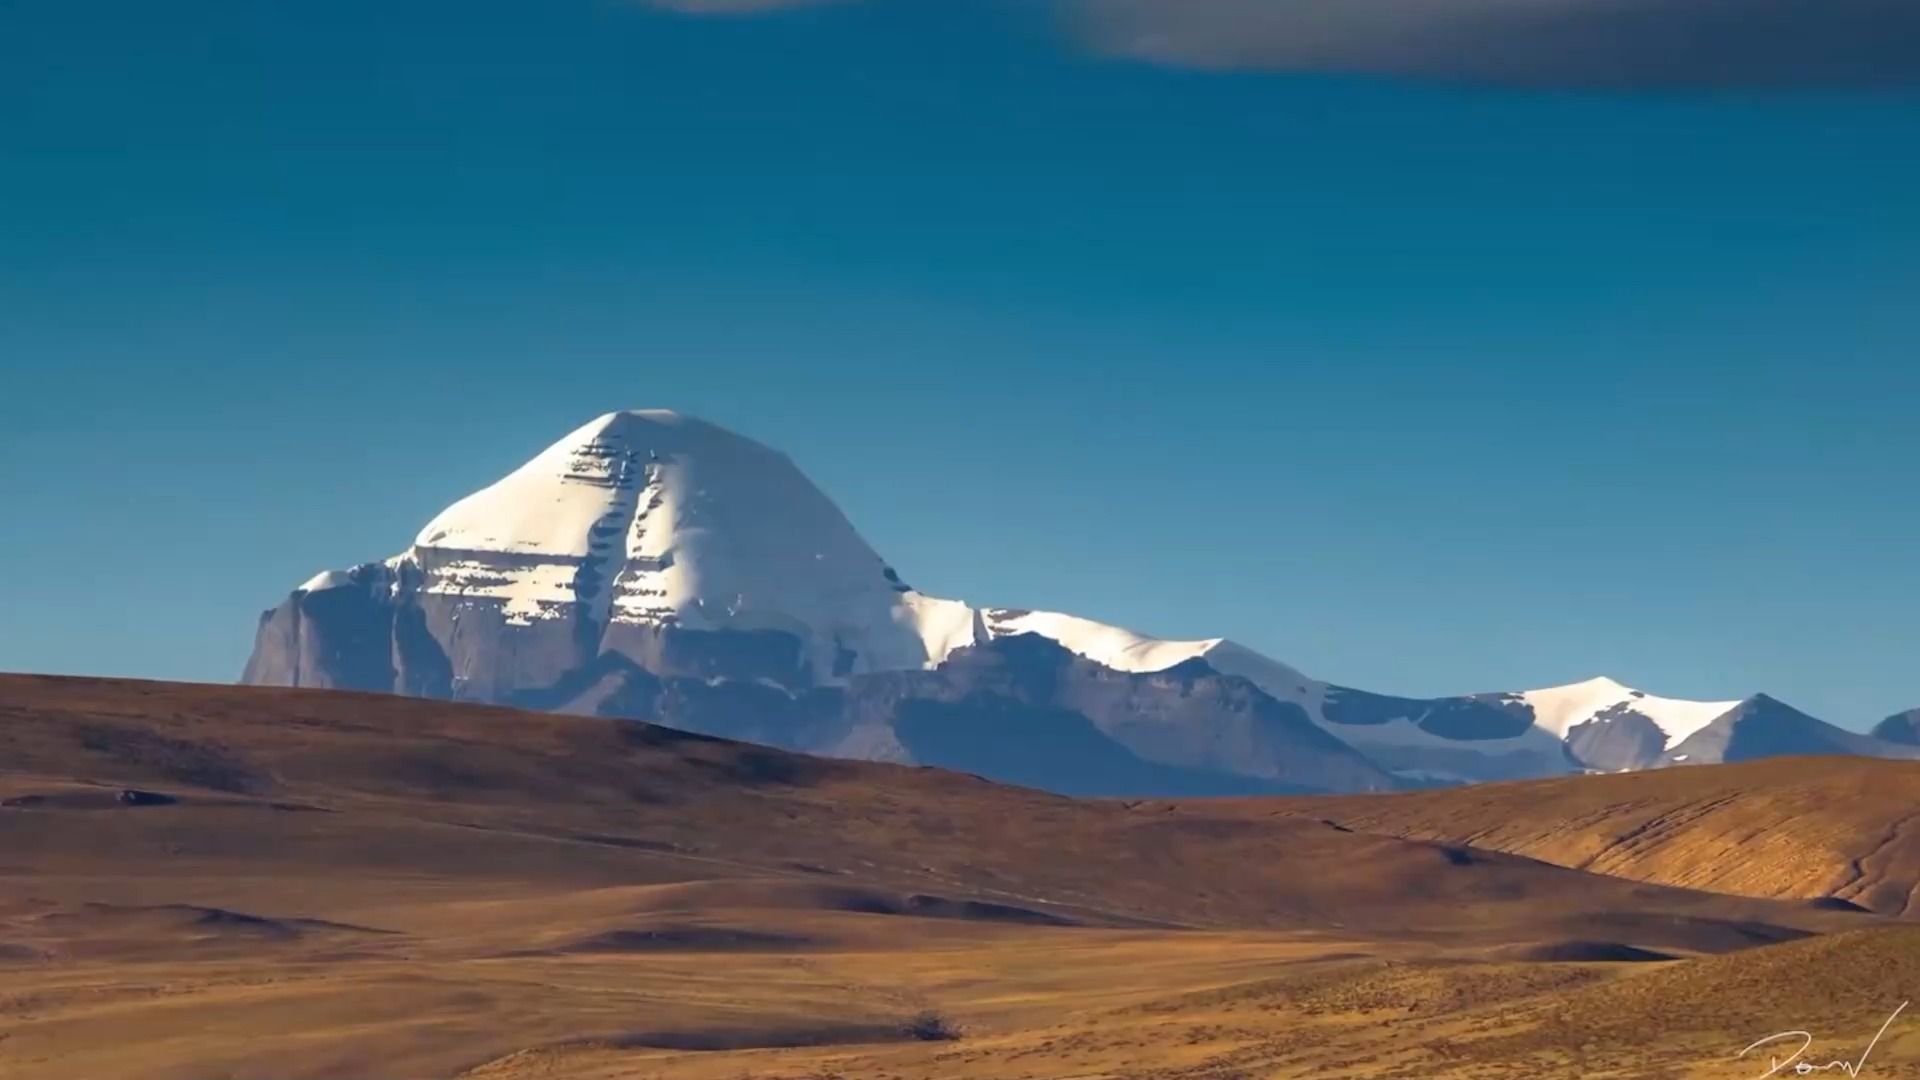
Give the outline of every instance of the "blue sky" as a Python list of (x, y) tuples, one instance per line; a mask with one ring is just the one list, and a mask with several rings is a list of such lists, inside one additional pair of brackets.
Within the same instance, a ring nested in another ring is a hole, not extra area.
[(0, 668), (226, 680), (238, 675), (257, 613), (316, 570), (394, 554), (439, 509), (598, 412), (641, 405), (691, 411), (786, 449), (923, 590), (988, 603), (1065, 609), (1163, 635), (1232, 636), (1327, 679), (1410, 694), (1548, 685), (1604, 673), (1670, 696), (1736, 696), (1761, 688), (1850, 727), (1920, 703), (1920, 512), (1912, 480), (1920, 452), (1920, 95), (1902, 89), (1590, 89), (1155, 66), (1077, 50), (1046, 21), (990, 4), (849, 4), (722, 19), (681, 16), (612, 0), (133, 4), (13, 0), (0, 39), (0, 500)]

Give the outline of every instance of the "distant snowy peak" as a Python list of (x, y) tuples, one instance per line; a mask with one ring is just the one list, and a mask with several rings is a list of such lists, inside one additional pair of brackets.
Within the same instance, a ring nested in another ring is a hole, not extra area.
[(1551, 735), (1563, 743), (1570, 758), (1585, 770), (1609, 772), (1653, 767), (1662, 761), (1665, 754), (1739, 705), (1740, 701), (1695, 701), (1660, 697), (1603, 677), (1573, 684), (1492, 697), (1525, 712), (1538, 730)]
[(1740, 700), (1718, 701), (1695, 701), (1660, 697), (1629, 687), (1610, 678), (1603, 677), (1569, 685), (1522, 692), (1515, 696), (1532, 710), (1534, 723), (1565, 740), (1577, 726), (1615, 722), (1633, 714), (1644, 717), (1662, 732), (1668, 745), (1676, 745), (1740, 704)]
[(1530, 691), (1488, 693), (1430, 699), (1401, 698), (1342, 687), (1324, 687), (1316, 700), (1303, 702), (1326, 729), (1406, 778), (1457, 781), (1508, 779), (1589, 771), (1609, 772), (1658, 766), (1666, 753), (1740, 702), (1697, 702), (1657, 697), (1605, 677), (1575, 684)]

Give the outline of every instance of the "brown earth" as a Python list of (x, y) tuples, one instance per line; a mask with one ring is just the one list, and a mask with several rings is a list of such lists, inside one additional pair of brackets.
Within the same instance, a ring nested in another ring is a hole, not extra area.
[[(487, 1077), (956, 1078), (1604, 1075), (1760, 1075), (1731, 1055), (1782, 1023), (1860, 1045), (1920, 978), (1920, 930), (1840, 907), (1658, 887), (1474, 847), (1373, 834), (1308, 802), (1079, 802), (928, 769), (818, 760), (626, 723), (353, 694), (0, 676), (0, 1077), (37, 1080)], [(1897, 1022), (1873, 1053), (1875, 1075), (1920, 1075), (1920, 1037)]]

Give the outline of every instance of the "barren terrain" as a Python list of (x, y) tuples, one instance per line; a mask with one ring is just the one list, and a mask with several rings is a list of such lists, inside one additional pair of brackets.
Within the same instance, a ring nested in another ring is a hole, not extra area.
[[(1760, 1076), (1768, 1046), (1736, 1062), (1748, 1042), (1787, 1028), (1813, 1031), (1821, 1059), (1857, 1057), (1884, 1019), (1920, 986), (1920, 937), (1882, 885), (1852, 887), (1832, 866), (1858, 860), (1874, 883), (1906, 881), (1883, 834), (1912, 806), (1920, 765), (1814, 760), (1644, 774), (1661, 790), (1617, 796), (1613, 777), (1356, 800), (1082, 802), (933, 770), (814, 759), (626, 723), (349, 694), (4, 676), (0, 702), (0, 1076), (37, 1080), (489, 1077), (1082, 1078), (1109, 1077)], [(1618, 831), (1667, 837), (1670, 810), (1752, 795), (1754, 837), (1711, 850), (1740, 870), (1691, 874), (1613, 855)], [(1795, 848), (1764, 840), (1798, 811), (1773, 807), (1787, 776), (1828, 779), (1831, 807)], [(1887, 1029), (1862, 1076), (1920, 1076), (1920, 1022), (1902, 1016)]]

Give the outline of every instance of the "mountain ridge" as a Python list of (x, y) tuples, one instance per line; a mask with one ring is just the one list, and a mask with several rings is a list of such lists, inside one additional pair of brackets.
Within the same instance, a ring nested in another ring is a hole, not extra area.
[[(1377, 790), (1382, 778), (1414, 786), (1640, 769), (1712, 760), (1775, 744), (1902, 757), (1920, 749), (1845, 732), (1791, 709), (1660, 698), (1607, 678), (1536, 690), (1416, 700), (1325, 683), (1229, 639), (1164, 640), (1066, 613), (985, 607), (925, 595), (910, 586), (785, 454), (706, 422), (661, 409), (605, 413), (429, 520), (406, 551), (385, 560), (316, 574), (261, 619), (242, 683), (394, 692), (415, 696), (586, 711), (738, 732), (741, 709), (762, 708), (756, 739), (790, 748), (888, 760), (919, 760), (901, 739), (904, 712), (879, 719), (871, 700), (882, 675), (946, 671), (955, 659), (1017, 637), (1042, 637), (1094, 667), (1125, 675), (1152, 675), (1199, 663), (1218, 678), (1245, 680), (1258, 694), (1206, 684), (1219, 703), (1213, 712), (1176, 707), (1150, 680), (1113, 695), (1071, 701), (1090, 681), (1055, 684), (1061, 700), (1009, 697), (1000, 684), (967, 688), (987, 670), (964, 662), (941, 678), (909, 679), (912, 723), (931, 765), (971, 753), (960, 739), (929, 736), (928, 717), (1018, 740), (1015, 713), (1052, 734), (1050, 765), (1007, 748), (1006, 767), (1064, 790), (1088, 791), (1092, 773), (1134, 776), (1143, 789), (1099, 793), (1145, 795), (1192, 791), (1194, 767), (1215, 774), (1226, 791), (1315, 775), (1331, 790)], [(1129, 720), (1139, 710), (1185, 718), (1173, 727)], [(1236, 742), (1262, 750), (1237, 757), (1216, 749)], [(1328, 749), (1327, 735), (1366, 762)], [(1030, 653), (1020, 663), (1057, 663)]]

